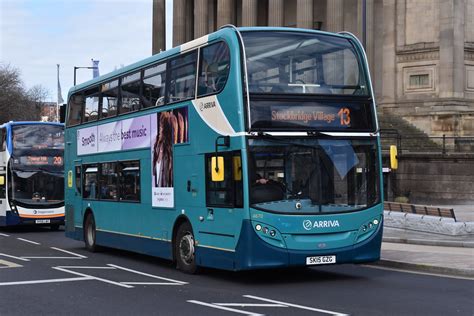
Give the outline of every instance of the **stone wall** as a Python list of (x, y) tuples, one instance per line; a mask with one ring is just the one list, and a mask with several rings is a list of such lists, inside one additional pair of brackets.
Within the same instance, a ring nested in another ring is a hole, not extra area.
[(399, 196), (404, 196), (408, 197), (410, 203), (421, 204), (453, 204), (474, 203), (474, 155), (463, 155), (459, 154), (453, 155), (429, 154), (403, 154), (399, 159), (399, 169), (389, 174), (386, 179), (389, 190), (387, 198), (395, 198)]

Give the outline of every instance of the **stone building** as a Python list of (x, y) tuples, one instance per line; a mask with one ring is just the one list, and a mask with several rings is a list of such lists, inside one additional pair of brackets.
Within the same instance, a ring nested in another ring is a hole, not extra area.
[[(175, 46), (214, 31), (224, 24), (233, 24), (237, 26), (283, 26), (307, 28), (336, 32), (344, 30), (352, 32), (365, 43), (378, 104), (382, 114), (402, 117), (429, 135), (474, 136), (474, 0), (173, 0), (173, 45)], [(165, 0), (153, 0), (153, 54), (165, 48)]]

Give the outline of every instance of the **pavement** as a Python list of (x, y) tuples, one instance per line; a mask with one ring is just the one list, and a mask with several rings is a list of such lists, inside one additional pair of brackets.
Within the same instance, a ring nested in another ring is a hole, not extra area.
[[(432, 233), (420, 232), (412, 230), (384, 227), (384, 233), (382, 247), (381, 260), (375, 264), (382, 266), (401, 269), (414, 270), (426, 273), (440, 274), (449, 276), (464, 277), (474, 279), (474, 234), (459, 236), (451, 236)], [(467, 222), (474, 221), (474, 205), (450, 206), (444, 205), (444, 207), (453, 207), (458, 222)]]

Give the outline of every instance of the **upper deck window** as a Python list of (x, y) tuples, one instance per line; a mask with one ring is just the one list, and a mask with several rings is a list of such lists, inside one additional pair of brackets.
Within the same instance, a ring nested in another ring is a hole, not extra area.
[(29, 124), (25, 125), (15, 125), (13, 128), (13, 133), (12, 137), (14, 149), (33, 149), (64, 149), (64, 130), (62, 126), (58, 125), (36, 124)]
[(67, 123), (69, 127), (70, 126), (76, 125), (81, 123), (81, 121), (83, 114), (83, 110), (85, 102), (84, 98), (82, 94), (76, 94), (71, 97), (69, 103), (69, 111)]
[(143, 89), (143, 107), (159, 106), (164, 105), (165, 97), (166, 68), (166, 63), (162, 63), (147, 69), (146, 68), (144, 72)]
[(356, 50), (348, 39), (329, 35), (292, 32), (254, 32), (242, 32), (246, 51), (249, 81), (249, 93), (281, 94), (320, 94), (343, 95), (368, 95), (367, 80)]
[(198, 96), (201, 96), (218, 92), (223, 88), (228, 78), (230, 65), (230, 55), (228, 46), (223, 42), (219, 42), (203, 48), (201, 50), (198, 90)]
[(88, 122), (97, 120), (99, 115), (99, 92), (97, 88), (95, 88), (85, 92), (85, 111), (83, 119), (83, 122)]
[(117, 114), (118, 102), (118, 80), (115, 80), (101, 85), (101, 115), (100, 117), (103, 118), (114, 116)]
[(193, 52), (183, 55), (171, 60), (169, 64), (170, 68), (170, 74), (167, 98), (167, 102), (171, 103), (188, 99), (193, 98), (195, 94), (196, 76), (197, 52), (193, 50)]
[(141, 76), (141, 72), (138, 72), (122, 77), (121, 92), (121, 101), (120, 113), (125, 113), (133, 111), (139, 110), (140, 106), (140, 97), (141, 81), (140, 83)]

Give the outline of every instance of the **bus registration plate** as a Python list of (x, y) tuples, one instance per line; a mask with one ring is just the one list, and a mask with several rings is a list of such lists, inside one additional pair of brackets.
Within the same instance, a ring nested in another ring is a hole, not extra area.
[(332, 264), (336, 263), (336, 256), (334, 255), (330, 256), (319, 256), (307, 257), (306, 260), (306, 264), (309, 265), (315, 265), (328, 264)]
[(38, 224), (49, 224), (50, 222), (50, 220), (48, 219), (39, 219), (41, 220), (36, 220), (35, 223)]

